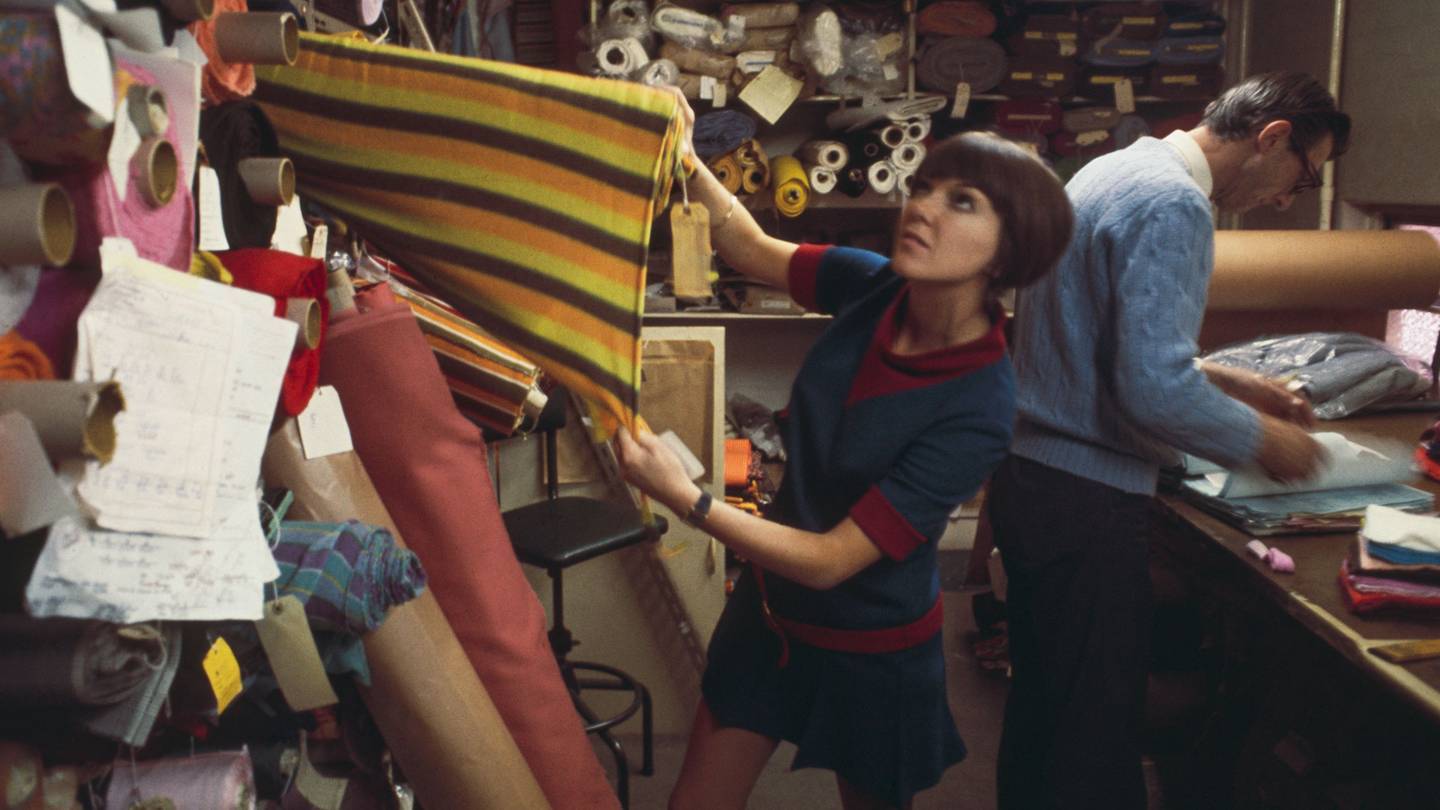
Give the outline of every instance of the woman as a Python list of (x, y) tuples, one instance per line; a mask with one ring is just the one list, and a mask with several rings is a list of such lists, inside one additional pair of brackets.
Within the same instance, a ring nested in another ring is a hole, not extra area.
[(712, 240), (724, 261), (752, 278), (789, 290), (798, 303), (836, 317), (803, 362), (782, 427), (789, 463), (769, 521), (714, 502), (689, 480), (675, 456), (652, 435), (620, 434), (617, 443), (626, 479), (751, 561), (714, 632), (697, 716), (671, 808), (741, 808), (780, 738), (799, 746), (793, 766), (835, 770), (844, 808), (904, 807), (966, 753), (946, 703), (935, 545), (952, 510), (974, 495), (1008, 447), (1014, 410), (1013, 372), (1005, 353), (1000, 290), (1030, 283), (1054, 267), (1070, 236), (1072, 214), (1059, 180), (1031, 153), (996, 135), (969, 133), (938, 143), (921, 166), (896, 230), (892, 258), (857, 249), (793, 244), (769, 236), (702, 165), (690, 182), (690, 194), (712, 210)]

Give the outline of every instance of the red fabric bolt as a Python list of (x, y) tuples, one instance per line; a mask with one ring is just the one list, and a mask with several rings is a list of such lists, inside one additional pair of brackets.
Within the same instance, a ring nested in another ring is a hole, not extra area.
[(357, 453), (402, 536), (424, 564), (431, 589), (552, 808), (618, 808), (618, 802), (585, 735), (546, 638), (544, 609), (525, 578), (508, 538), (488, 469), (481, 430), (459, 413), (434, 356), (408, 306), (396, 300), (388, 285), (380, 284), (356, 295), (356, 309), (337, 313), (327, 341), (320, 380), (338, 390)]
[(266, 294), (275, 299), (275, 315), (284, 317), (287, 298), (317, 298), (321, 309), (320, 342), (314, 350), (298, 344), (292, 354), (282, 386), (281, 405), (285, 413), (292, 416), (300, 414), (308, 404), (319, 380), (321, 351), (325, 345), (330, 306), (326, 296), (326, 274), (322, 261), (270, 249), (248, 248), (215, 254), (234, 277), (234, 286)]

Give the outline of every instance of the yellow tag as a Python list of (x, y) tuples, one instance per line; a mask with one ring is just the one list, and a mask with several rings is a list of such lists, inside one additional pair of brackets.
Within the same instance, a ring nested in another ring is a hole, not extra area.
[(1126, 114), (1135, 112), (1135, 104), (1133, 84), (1129, 78), (1121, 78), (1115, 84), (1115, 106), (1120, 113)]
[(1127, 25), (1152, 25), (1156, 22), (1154, 17), (1122, 17), (1122, 24)]
[(1063, 81), (1065, 78), (1065, 74), (1061, 73), (1052, 73), (1054, 72), (1045, 74), (1045, 80), (1054, 82)]
[(1172, 29), (1177, 31), (1184, 30), (1195, 30), (1203, 27), (1203, 23), (1195, 22), (1177, 22), (1172, 24)]
[(1198, 43), (1186, 45), (1186, 50), (1191, 53), (1201, 54), (1210, 52), (1217, 51), (1219, 47), (1217, 43)]
[(1172, 75), (1161, 77), (1161, 83), (1169, 85), (1182, 84), (1188, 86), (1194, 86), (1198, 84), (1198, 76), (1192, 74), (1188, 75)]
[(203, 659), (202, 665), (217, 700), (217, 712), (223, 712), (228, 706), (242, 691), (241, 673), (236, 659), (228, 643), (222, 637), (217, 639)]
[[(707, 208), (697, 201), (691, 201), (688, 214), (681, 202), (671, 205), (672, 249), (672, 282), (675, 296), (682, 299), (709, 298), (713, 291), (708, 277), (711, 268), (710, 217)], [(732, 211), (721, 216), (733, 217), (736, 212)]]
[(904, 40), (898, 32), (891, 32), (875, 40), (874, 48), (877, 56), (883, 61), (891, 55), (899, 50), (904, 44)]
[(1057, 32), (1054, 37), (1059, 40), (1075, 40), (1078, 36), (1076, 32)]
[(1119, 55), (1128, 56), (1142, 56), (1147, 57), (1151, 55), (1150, 50), (1134, 49), (1122, 49), (1118, 51)]
[(1057, 43), (1060, 57), (1074, 56), (1077, 52), (1077, 43), (1072, 40), (1062, 40)]
[(954, 103), (950, 112), (950, 118), (964, 118), (968, 109), (971, 95), (971, 87), (969, 83), (962, 81), (957, 84), (955, 92)]
[(1010, 73), (1010, 77), (1012, 80), (1023, 81), (1028, 81), (1033, 79), (1033, 73), (1026, 71), (1019, 71)]
[(1023, 33), (1025, 39), (1040, 40), (1047, 38), (1045, 32), (1039, 31), (1027, 31)]

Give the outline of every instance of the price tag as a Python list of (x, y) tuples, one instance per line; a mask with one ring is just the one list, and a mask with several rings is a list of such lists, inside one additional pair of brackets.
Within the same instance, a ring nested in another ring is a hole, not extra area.
[(683, 299), (708, 298), (713, 292), (708, 276), (711, 269), (710, 217), (708, 209), (697, 201), (691, 201), (688, 213), (681, 202), (671, 205), (672, 249), (672, 281), (675, 297)]
[(287, 703), (297, 712), (334, 704), (339, 701), (328, 679), (302, 603), (292, 594), (266, 604), (263, 619), (255, 623), (257, 633)]
[(205, 656), (201, 664), (217, 701), (217, 711), (222, 713), (243, 690), (241, 674), (238, 663), (228, 643), (222, 637), (217, 639)]
[(308, 460), (353, 450), (353, 443), (338, 392), (331, 386), (325, 385), (316, 389), (305, 409), (297, 419), (304, 455)]
[(954, 96), (954, 103), (950, 112), (950, 118), (964, 118), (968, 109), (971, 95), (971, 85), (967, 82), (962, 81), (957, 84)]
[(313, 231), (311, 236), (309, 250), (309, 257), (315, 259), (325, 260), (328, 246), (328, 226), (324, 225), (318, 225)]
[(201, 165), (198, 168), (198, 221), (199, 225), (198, 246), (201, 250), (214, 251), (224, 251), (229, 249), (228, 241), (224, 230), (221, 191), (217, 172), (209, 166)]
[(712, 101), (712, 107), (717, 108), (725, 107), (728, 99), (728, 88), (726, 83), (722, 81), (717, 81), (714, 86)]
[(1122, 78), (1114, 84), (1115, 106), (1120, 113), (1127, 114), (1135, 112), (1135, 105), (1133, 84), (1130, 78)]
[(714, 77), (708, 76), (701, 76), (699, 94), (701, 99), (706, 100), (713, 99), (717, 83)]

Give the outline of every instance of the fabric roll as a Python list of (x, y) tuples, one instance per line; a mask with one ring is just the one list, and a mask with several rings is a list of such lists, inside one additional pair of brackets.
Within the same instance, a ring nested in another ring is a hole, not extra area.
[(688, 47), (667, 41), (661, 46), (660, 57), (673, 61), (680, 70), (727, 81), (735, 68), (735, 58), (695, 48)]
[(326, 274), (322, 261), (275, 250), (248, 248), (215, 254), (233, 277), (235, 286), (265, 294), (275, 300), (275, 316), (284, 318), (287, 299), (317, 299), (321, 311), (319, 343), (314, 349), (298, 343), (293, 351), (282, 386), (280, 404), (285, 414), (298, 415), (308, 405), (317, 383), (330, 312), (329, 302), (325, 294)]
[(725, 5), (722, 9), (720, 21), (728, 23), (729, 19), (737, 17), (743, 19), (745, 31), (763, 28), (776, 28), (793, 25), (799, 17), (799, 4), (795, 2), (748, 2)]
[(872, 131), (863, 131), (847, 134), (844, 141), (848, 149), (850, 161), (865, 166), (885, 156), (889, 150), (879, 139), (876, 133)]
[(1002, 92), (1017, 98), (1036, 98), (1047, 99), (1068, 97), (1075, 91), (1077, 76), (1076, 65), (1072, 60), (1060, 58), (1022, 58), (1011, 62), (999, 87)]
[(261, 67), (258, 97), (279, 134), (282, 149), (295, 163), (302, 195), (333, 212), (497, 338), (525, 354), (586, 403), (602, 437), (633, 421), (639, 383), (639, 334), (649, 233), (658, 203), (668, 199), (682, 123), (671, 94), (630, 82), (611, 82), (508, 64), (302, 34), (297, 65)]
[(768, 163), (741, 166), (741, 188), (744, 193), (755, 193), (771, 185), (770, 167)]
[(995, 118), (997, 124), (1007, 131), (1031, 131), (1047, 134), (1057, 131), (1061, 128), (1063, 121), (1062, 111), (1058, 103), (1046, 100), (1008, 100), (999, 104), (996, 109)]
[(1093, 106), (1066, 110), (1062, 116), (1062, 127), (1068, 131), (1078, 133), (1112, 128), (1117, 125), (1122, 115), (1115, 107)]
[(678, 85), (680, 73), (678, 66), (671, 60), (662, 58), (650, 61), (631, 78), (645, 85), (654, 87)]
[[(452, 806), (482, 810), (542, 810), (549, 805), (429, 588), (415, 599), (394, 608), (382, 626), (362, 639), (372, 672), (372, 684), (360, 693), (424, 807)], [(304, 521), (338, 521), (352, 519), (388, 529), (398, 546), (406, 545), (357, 455), (351, 451), (306, 460), (295, 420), (287, 419), (269, 439), (261, 462), (264, 480), (291, 490), (296, 498), (288, 514)]]
[(252, 763), (247, 750), (204, 753), (172, 759), (152, 760), (135, 763), (121, 758), (112, 765), (112, 776), (106, 796), (106, 807), (135, 807), (134, 796), (138, 795), (141, 800), (164, 798), (176, 810), (199, 810), (206, 807), (215, 810), (254, 810), (256, 802)]
[(1079, 20), (1067, 14), (1028, 14), (1022, 29), (1008, 40), (1011, 52), (1021, 58), (1048, 58), (1072, 56), (1077, 53), (1079, 38)]
[(18, 331), (12, 330), (0, 336), (0, 380), (42, 380), (55, 379), (54, 369), (49, 359), (37, 344), (23, 337)]
[(905, 131), (904, 127), (898, 124), (893, 123), (877, 128), (877, 136), (883, 145), (888, 148), (893, 149), (897, 147), (905, 141)]
[(825, 4), (813, 4), (797, 23), (795, 44), (798, 58), (806, 66), (808, 74), (822, 79), (836, 75), (844, 66), (844, 56), (842, 48), (844, 37), (838, 15)]
[(360, 635), (379, 628), (391, 608), (415, 598), (425, 587), (426, 576), (414, 552), (398, 547), (387, 529), (352, 521), (333, 523), (283, 521), (273, 551), (281, 575), (273, 582), (281, 595), (294, 595), (304, 604), (307, 617), (314, 628)]
[(905, 130), (905, 141), (913, 143), (921, 143), (929, 137), (932, 127), (932, 122), (928, 115), (907, 120), (904, 124)]
[(989, 37), (997, 28), (997, 19), (985, 3), (974, 0), (938, 0), (921, 9), (916, 18), (916, 29), (923, 34), (980, 38)]
[(246, 100), (205, 107), (201, 114), (200, 135), (211, 167), (216, 171), (219, 181), (223, 222), (227, 243), (231, 249), (270, 248), (278, 214), (276, 206), (257, 203), (251, 197), (240, 175), (239, 164), (243, 159), (261, 157), (272, 158), (281, 156), (278, 138), (268, 118), (259, 105)]
[(715, 156), (732, 152), (745, 141), (754, 137), (757, 126), (756, 120), (751, 116), (737, 110), (719, 110), (696, 116), (693, 134), (695, 151), (702, 160), (709, 160)]
[[(142, 188), (147, 182), (147, 169), (141, 160), (131, 160), (128, 165), (123, 197), (117, 181), (103, 164), (67, 171), (50, 178), (62, 185), (75, 205), (76, 239), (71, 265), (98, 268), (100, 242), (107, 236), (123, 236), (130, 240), (140, 256), (180, 271), (188, 271), (194, 238), (193, 205), (190, 189), (178, 180), (169, 201), (157, 206), (148, 202)], [(154, 76), (117, 52), (115, 66), (141, 84), (155, 84)], [(177, 156), (182, 156), (186, 140), (180, 131), (179, 116), (171, 116), (164, 137)]]
[(585, 735), (546, 639), (544, 611), (522, 572), (509, 541), (488, 470), (485, 445), (478, 429), (459, 414), (411, 311), (382, 284), (356, 294), (357, 309), (335, 315), (322, 368), (321, 382), (334, 385), (340, 394), (356, 450), (407, 543), (426, 567), (431, 588), (553, 808), (614, 808), (617, 803)]
[(135, 747), (145, 745), (167, 699), (179, 668), (183, 635), (181, 623), (168, 622), (161, 624), (159, 632), (163, 635), (162, 654), (163, 662), (144, 679), (142, 683), (123, 700), (112, 705), (92, 709), (80, 714), (82, 725), (92, 733)]
[(1149, 135), (1151, 131), (1148, 124), (1144, 118), (1135, 114), (1128, 114), (1121, 117), (1112, 130), (1112, 135), (1115, 140), (1115, 148), (1120, 149), (1125, 148), (1137, 141), (1142, 137)]
[(1137, 67), (1149, 64), (1155, 59), (1155, 48), (1154, 43), (1142, 40), (1135, 40), (1116, 38), (1095, 41), (1081, 59), (1087, 64), (1108, 67)]
[(1163, 65), (1217, 65), (1225, 59), (1225, 39), (1219, 36), (1199, 36), (1197, 37), (1181, 37), (1160, 39), (1155, 48), (1155, 60)]
[(1110, 68), (1095, 66), (1087, 66), (1073, 83), (1073, 92), (1077, 95), (1098, 102), (1113, 102), (1115, 97), (1115, 87), (1121, 79), (1130, 79), (1134, 93), (1138, 96), (1148, 91), (1149, 71), (1144, 68)]
[(1047, 135), (1035, 130), (1010, 130), (1002, 127), (999, 132), (1006, 137), (1022, 145), (1032, 147), (1037, 155), (1046, 155), (1049, 150), (1049, 139)]
[(928, 42), (921, 51), (916, 67), (916, 79), (925, 87), (939, 92), (952, 93), (960, 82), (968, 82), (973, 93), (986, 93), (998, 86), (1006, 75), (1007, 60), (1004, 48), (992, 40), (966, 37), (951, 37)]
[(912, 194), (915, 175), (914, 171), (906, 170), (898, 170), (896, 177), (896, 188), (904, 195), (908, 197)]
[(889, 159), (895, 166), (897, 170), (913, 172), (918, 168), (925, 158), (927, 151), (923, 145), (912, 143), (903, 143), (890, 153)]
[(248, 63), (227, 63), (219, 54), (215, 34), (215, 21), (222, 15), (228, 13), (246, 13), (248, 9), (247, 0), (214, 0), (214, 15), (208, 20), (195, 21), (189, 28), (208, 60), (202, 74), (202, 92), (208, 103), (217, 104), (251, 96), (256, 86), (255, 67)]
[(1226, 31), (1226, 19), (1221, 15), (1212, 11), (1195, 11), (1170, 16), (1162, 32), (1164, 37), (1213, 36), (1221, 36)]
[(666, 4), (655, 8), (651, 16), (651, 27), (667, 39), (677, 43), (696, 44), (703, 41), (717, 43), (722, 36), (726, 26), (714, 17), (676, 5)]
[(764, 166), (768, 167), (769, 159), (761, 143), (756, 138), (749, 138), (742, 142), (734, 152), (737, 161), (741, 167)]
[(1163, 8), (1157, 3), (1100, 3), (1081, 15), (1081, 33), (1086, 39), (1093, 40), (1113, 37), (1140, 40), (1155, 40), (1165, 28), (1167, 20)]
[(315, 0), (315, 9), (358, 28), (372, 25), (379, 19), (383, 6), (382, 0)]
[(895, 189), (897, 181), (897, 174), (895, 166), (887, 160), (879, 160), (869, 165), (866, 169), (866, 180), (869, 187), (880, 194), (887, 194)]
[(608, 39), (600, 43), (595, 50), (596, 59), (601, 72), (613, 77), (624, 77), (641, 69), (650, 61), (644, 46), (638, 39), (632, 38)]
[(811, 191), (817, 194), (827, 194), (836, 189), (838, 178), (835, 170), (820, 165), (811, 165), (807, 171), (807, 178)]
[(1148, 92), (1152, 95), (1168, 100), (1211, 99), (1218, 95), (1224, 87), (1225, 79), (1224, 68), (1220, 65), (1157, 65), (1151, 69)]
[(833, 171), (843, 168), (849, 160), (850, 155), (848, 147), (841, 140), (825, 139), (819, 139), (804, 142), (795, 154), (803, 164), (814, 166), (820, 166)]
[(99, 282), (100, 271), (54, 268), (43, 268), (40, 274), (33, 300), (15, 329), (23, 336), (32, 341), (43, 351), (50, 362), (57, 378), (70, 379), (77, 342), (77, 321)]
[(792, 156), (781, 156), (772, 159), (770, 163), (775, 207), (786, 217), (796, 217), (803, 213), (808, 203), (810, 191), (807, 174), (799, 160)]
[[(8, 139), (15, 152), (28, 160), (51, 164), (98, 163), (104, 160), (110, 139), (111, 128), (93, 126), (92, 112), (71, 94), (67, 77), (54, 10), (41, 13), (6, 10), (0, 14), (0, 137)], [(91, 70), (111, 71), (107, 66), (86, 66)]]
[(21, 615), (0, 615), (0, 707), (10, 711), (55, 707), (98, 706), (119, 703), (139, 687), (164, 661), (164, 652), (160, 634), (144, 625), (129, 629), (98, 621), (53, 618), (37, 619)]
[(733, 194), (740, 192), (742, 187), (743, 170), (733, 154), (727, 154), (713, 160), (707, 164), (713, 174), (726, 190)]
[(1115, 150), (1115, 140), (1107, 130), (1095, 130), (1090, 132), (1074, 133), (1066, 130), (1055, 134), (1049, 139), (1051, 152), (1062, 157), (1079, 156), (1087, 159)]
[(830, 130), (854, 131), (882, 120), (903, 121), (922, 116), (927, 116), (945, 107), (949, 101), (944, 94), (921, 94), (914, 97), (884, 102), (870, 106), (842, 107), (826, 114), (825, 123)]

